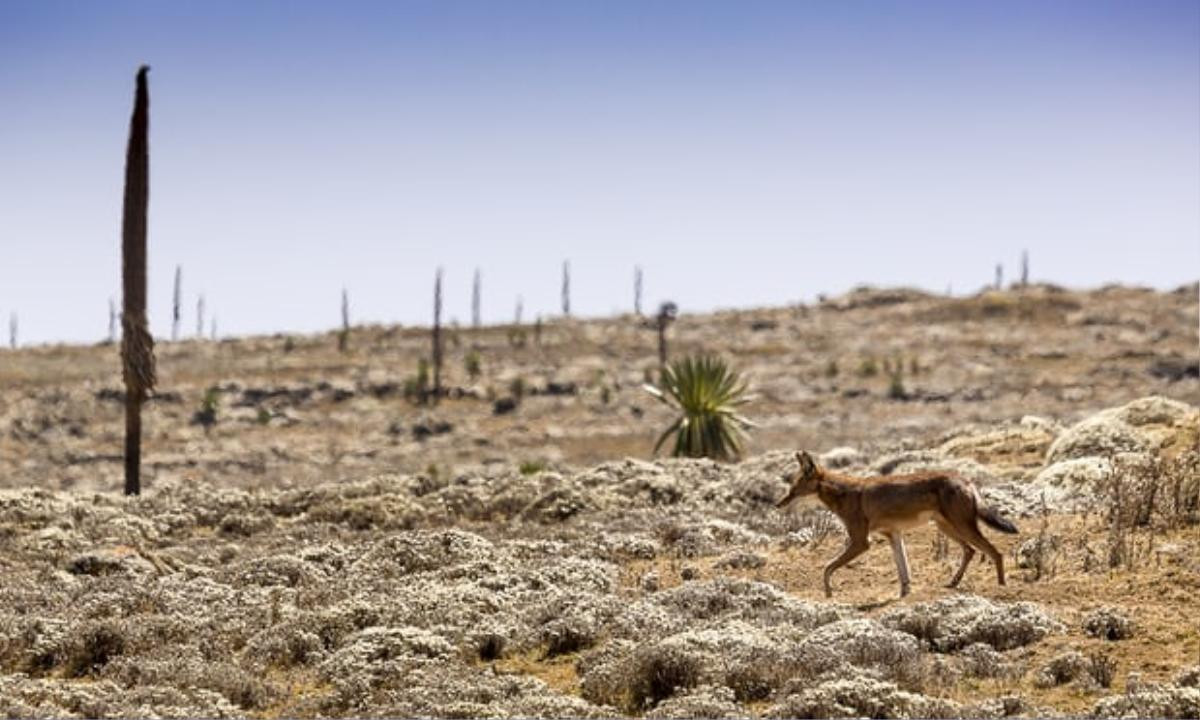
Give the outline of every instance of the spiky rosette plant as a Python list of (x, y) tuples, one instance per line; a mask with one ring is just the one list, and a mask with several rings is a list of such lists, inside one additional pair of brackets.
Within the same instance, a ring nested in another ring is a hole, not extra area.
[(683, 357), (663, 367), (660, 386), (644, 385), (644, 389), (681, 414), (662, 434), (654, 446), (655, 455), (669, 438), (674, 437), (673, 457), (704, 457), (719, 460), (731, 461), (740, 458), (745, 432), (755, 425), (736, 410), (750, 400), (745, 382), (723, 359), (712, 355)]

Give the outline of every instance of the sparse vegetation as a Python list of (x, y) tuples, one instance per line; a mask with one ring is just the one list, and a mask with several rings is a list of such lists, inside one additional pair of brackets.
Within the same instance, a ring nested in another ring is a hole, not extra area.
[(192, 422), (202, 426), (207, 433), (217, 422), (217, 412), (219, 404), (220, 392), (218, 388), (214, 387), (209, 387), (205, 392), (199, 408), (193, 416)]
[[(1030, 358), (1019, 344), (1004, 357), (1005, 382), (991, 382), (992, 342), (1016, 343), (1024, 329), (972, 323), (970, 343), (933, 319), (942, 341), (921, 346), (921, 361), (939, 369), (919, 395), (945, 394), (938, 404), (890, 405), (882, 391), (847, 398), (843, 383), (814, 382), (832, 357), (852, 376), (881, 310), (835, 310), (836, 300), (813, 310), (803, 343), (780, 343), (798, 320), (777, 311), (721, 313), (678, 325), (671, 339), (679, 348), (716, 347), (755, 380), (754, 415), (771, 421), (755, 441), (769, 447), (796, 442), (849, 471), (908, 473), (932, 467), (997, 478), (980, 490), (1019, 521), (1023, 534), (997, 540), (1033, 581), (1000, 588), (974, 563), (959, 593), (941, 590), (935, 527), (914, 528), (909, 543), (918, 602), (891, 603), (895, 571), (886, 548), (871, 548), (840, 588), (842, 604), (825, 604), (816, 578), (843, 530), (822, 510), (775, 511), (791, 453), (768, 452), (733, 464), (684, 459), (646, 462), (648, 437), (674, 419), (615, 388), (655, 373), (654, 349), (626, 318), (554, 324), (538, 352), (510, 351), (501, 326), (463, 335), (462, 377), (469, 348), (487, 352), (485, 386), (454, 387), (438, 409), (402, 404), (406, 373), (429, 361), (428, 328), (355, 328), (355, 354), (339, 355), (333, 341), (296, 336), (288, 355), (284, 336), (170, 348), (170, 384), (148, 401), (147, 462), (155, 471), (154, 491), (131, 503), (101, 492), (119, 478), (120, 458), (109, 455), (125, 393), (102, 384), (102, 348), (28, 348), (6, 356), (0, 371), (0, 484), (39, 487), (0, 491), (0, 715), (316, 716), (787, 717), (802, 715), (997, 717), (1021, 714), (1188, 716), (1197, 648), (1182, 581), (1196, 551), (1194, 445), (1200, 425), (1189, 382), (1154, 376), (1147, 352), (1179, 353), (1188, 329), (1160, 321), (1173, 335), (1144, 347), (1109, 334), (1108, 374), (1057, 356)], [(1107, 572), (1109, 475), (1124, 462), (1158, 480), (1151, 490), (1134, 469), (1121, 489), (1130, 560)], [(1132, 637), (1109, 641), (1090, 636), (1084, 623), (1106, 597), (1132, 622)], [(1083, 353), (1096, 327), (1035, 322), (1055, 352)], [(218, 423), (207, 438), (189, 421), (207, 387), (219, 392)], [(518, 376), (530, 402), (512, 415), (492, 416), (491, 406)], [(1167, 294), (1138, 293), (1118, 307), (1158, 307), (1127, 326), (1180, 314), (1161, 310)], [(924, 309), (911, 306), (888, 323), (896, 348)], [(902, 357), (906, 384), (912, 382), (911, 351), (875, 350), (893, 370)], [(1098, 293), (1080, 305), (1097, 314), (1119, 306)], [(1148, 388), (1186, 401), (1127, 397)], [(1020, 379), (1037, 375), (1041, 390), (1032, 394)], [(943, 562), (958, 563), (958, 547), (951, 542)]]
[(1116, 676), (1117, 666), (1115, 661), (1109, 652), (1098, 650), (1089, 654), (1087, 658), (1086, 670), (1088, 675), (1097, 686), (1103, 688), (1110, 688), (1113, 680)]
[(519, 473), (524, 476), (534, 475), (546, 469), (548, 464), (543, 460), (527, 460), (521, 462), (519, 466)]
[(416, 373), (405, 381), (403, 391), (404, 397), (411, 402), (422, 404), (426, 402), (430, 391), (430, 378), (429, 361), (423, 357), (418, 359), (418, 364)]
[(903, 369), (901, 364), (898, 363), (888, 370), (889, 383), (887, 395), (890, 400), (906, 400), (909, 396), (903, 381)]
[(469, 377), (473, 382), (478, 380), (482, 373), (482, 362), (480, 353), (475, 349), (470, 349), (464, 358), (464, 369)]

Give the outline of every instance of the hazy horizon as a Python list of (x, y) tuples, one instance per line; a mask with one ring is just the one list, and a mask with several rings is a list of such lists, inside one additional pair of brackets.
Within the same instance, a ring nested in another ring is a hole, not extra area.
[(120, 198), (134, 71), (144, 61), (151, 69), (150, 314), (153, 334), (170, 336), (173, 271), (183, 266), (183, 337), (193, 335), (198, 292), (226, 335), (319, 331), (339, 324), (341, 290), (349, 290), (352, 323), (428, 324), (435, 268), (445, 268), (445, 318), (469, 325), (472, 274), (482, 270), (484, 322), (509, 322), (520, 294), (526, 320), (558, 314), (561, 263), (571, 260), (573, 314), (593, 316), (632, 310), (634, 265), (645, 269), (644, 311), (669, 298), (687, 312), (810, 301), (864, 284), (974, 293), (1002, 262), (1006, 283), (1019, 277), (1021, 251), (1029, 250), (1032, 280), (1083, 288), (1115, 282), (1170, 290), (1200, 277), (1200, 4), (1192, 2), (1015, 3), (630, 3), (446, 2), (78, 3), (9, 1), (0, 6), (0, 326), (17, 313), (22, 344), (97, 341), (107, 335), (108, 299), (120, 300)]

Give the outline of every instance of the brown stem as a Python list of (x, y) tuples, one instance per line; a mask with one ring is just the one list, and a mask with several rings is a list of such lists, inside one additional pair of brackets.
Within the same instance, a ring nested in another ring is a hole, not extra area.
[(126, 387), (125, 494), (132, 495), (140, 494), (141, 405), (155, 383), (153, 340), (148, 330), (146, 315), (146, 245), (149, 171), (148, 146), (148, 126), (149, 98), (146, 75), (149, 68), (143, 65), (137, 72), (135, 98), (127, 150), (122, 227), (123, 325), (122, 352), (124, 382)]

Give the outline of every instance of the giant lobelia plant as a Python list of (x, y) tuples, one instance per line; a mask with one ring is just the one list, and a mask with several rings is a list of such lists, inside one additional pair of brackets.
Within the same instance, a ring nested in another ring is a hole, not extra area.
[(719, 460), (732, 461), (740, 457), (746, 432), (755, 425), (738, 412), (738, 408), (750, 400), (745, 382), (723, 359), (712, 355), (684, 357), (665, 366), (662, 372), (660, 386), (644, 385), (645, 390), (679, 413), (679, 417), (661, 434), (654, 447), (655, 455), (668, 439), (674, 438), (672, 455), (676, 457), (703, 457)]

